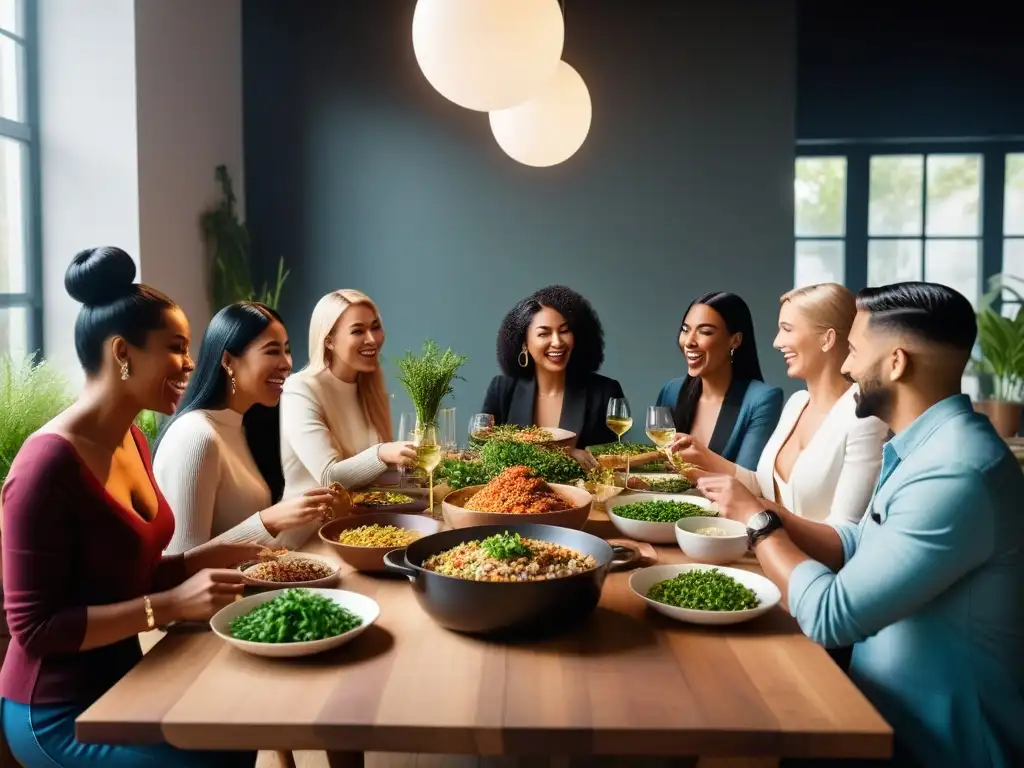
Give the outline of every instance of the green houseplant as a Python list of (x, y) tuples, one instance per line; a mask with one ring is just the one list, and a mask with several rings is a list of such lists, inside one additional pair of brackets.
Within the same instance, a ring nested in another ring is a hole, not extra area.
[[(984, 296), (977, 314), (978, 332), (978, 353), (972, 361), (972, 368), (990, 381), (991, 397), (980, 400), (975, 404), (976, 410), (987, 415), (1001, 436), (1010, 437), (1016, 435), (1020, 424), (1024, 394), (1024, 296), (1008, 284), (1005, 276), (997, 275), (991, 279), (989, 292)], [(996, 308), (996, 301), (1006, 293), (1018, 303), (1015, 313), (1008, 316)]]
[(225, 165), (219, 165), (215, 171), (215, 178), (221, 189), (222, 198), (215, 206), (201, 215), (200, 223), (208, 254), (210, 298), (214, 312), (232, 303), (249, 300), (259, 301), (277, 310), (282, 289), (289, 273), (284, 267), (284, 258), (279, 260), (275, 281), (272, 286), (265, 282), (259, 292), (255, 289), (252, 277), (250, 250), (251, 242), (247, 227), (239, 218), (236, 198), (231, 177)]
[(28, 437), (65, 409), (73, 401), (67, 379), (47, 361), (38, 361), (33, 354), (18, 358), (5, 354), (0, 357), (0, 485), (5, 481), (15, 457)]

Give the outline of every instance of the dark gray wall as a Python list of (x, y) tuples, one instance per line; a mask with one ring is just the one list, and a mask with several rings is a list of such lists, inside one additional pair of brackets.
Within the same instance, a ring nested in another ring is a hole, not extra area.
[[(494, 337), (503, 314), (521, 297), (546, 284), (565, 283), (591, 298), (606, 329), (606, 374), (620, 379), (639, 421), (664, 381), (684, 371), (675, 338), (682, 311), (692, 297), (707, 290), (732, 290), (746, 297), (753, 310), (767, 379), (785, 384), (782, 363), (771, 349), (779, 295), (793, 285), (792, 192), (795, 97), (794, 4), (726, 0), (678, 3), (569, 0), (564, 58), (582, 74), (592, 94), (593, 122), (587, 142), (568, 163), (549, 169), (525, 168), (505, 156), (493, 141), (485, 115), (462, 110), (433, 91), (417, 67), (411, 45), (412, 0), (281, 3), (277, 0), (245, 0), (244, 45), (247, 212), (257, 256), (267, 267), (283, 255), (292, 271), (282, 308), (298, 348), (297, 362), (304, 360), (309, 312), (322, 293), (340, 287), (359, 288), (378, 301), (388, 333), (386, 352), (392, 359), (430, 337), (471, 357), (455, 395), (461, 424), (479, 407), (488, 381), (496, 372)], [(392, 379), (397, 411), (408, 401)]]

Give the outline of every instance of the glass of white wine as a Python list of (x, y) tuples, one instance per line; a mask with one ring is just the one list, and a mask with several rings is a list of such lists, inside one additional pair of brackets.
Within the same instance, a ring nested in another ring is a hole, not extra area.
[(666, 452), (676, 435), (674, 421), (670, 408), (662, 406), (649, 406), (647, 410), (646, 423), (646, 433), (649, 439), (660, 449)]
[(469, 436), (469, 448), (476, 448), (486, 430), (495, 426), (495, 419), (494, 415), (485, 413), (476, 413), (470, 419), (468, 432)]
[(425, 425), (417, 424), (413, 442), (416, 449), (416, 465), (428, 473), (429, 495), (429, 506), (431, 518), (435, 516), (433, 496), (433, 472), (441, 461), (442, 449), (438, 436), (438, 428), (434, 425)]
[[(606, 424), (611, 431), (617, 435), (617, 442), (621, 444), (621, 438), (632, 428), (633, 422), (628, 401), (624, 397), (620, 398), (609, 398), (606, 414)], [(624, 456), (626, 463), (626, 482), (628, 487), (629, 471), (629, 457)]]

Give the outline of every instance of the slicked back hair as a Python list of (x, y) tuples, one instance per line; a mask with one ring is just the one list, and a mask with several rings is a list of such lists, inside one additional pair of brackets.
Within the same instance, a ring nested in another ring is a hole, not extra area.
[(869, 327), (906, 334), (927, 342), (951, 348), (969, 354), (973, 348), (977, 337), (977, 324), (974, 309), (966, 297), (952, 288), (940, 284), (924, 282), (903, 282), (885, 286), (862, 289), (857, 296), (857, 308), (870, 313)]

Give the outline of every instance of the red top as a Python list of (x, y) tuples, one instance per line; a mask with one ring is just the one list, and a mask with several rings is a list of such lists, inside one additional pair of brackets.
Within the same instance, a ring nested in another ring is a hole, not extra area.
[(174, 531), (174, 517), (153, 476), (149, 450), (144, 435), (133, 425), (132, 434), (158, 498), (156, 518), (148, 522), (113, 498), (67, 440), (49, 432), (29, 438), (17, 456), (2, 492), (2, 556), (5, 611), (12, 638), (0, 674), (0, 697), (26, 704), (93, 702), (142, 659), (137, 636), (101, 648), (79, 651), (86, 632), (88, 606), (123, 602), (174, 587), (186, 578), (184, 556), (162, 557)]

